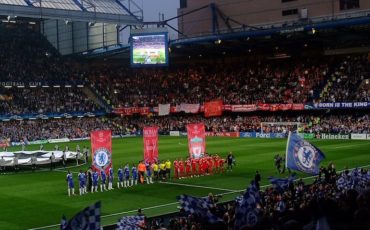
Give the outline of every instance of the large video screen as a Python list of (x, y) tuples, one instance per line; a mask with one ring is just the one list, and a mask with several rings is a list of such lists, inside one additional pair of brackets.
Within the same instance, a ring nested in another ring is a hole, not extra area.
[(145, 34), (131, 35), (131, 65), (134, 67), (157, 66), (168, 66), (168, 56), (167, 37), (167, 33), (160, 33), (158, 34)]

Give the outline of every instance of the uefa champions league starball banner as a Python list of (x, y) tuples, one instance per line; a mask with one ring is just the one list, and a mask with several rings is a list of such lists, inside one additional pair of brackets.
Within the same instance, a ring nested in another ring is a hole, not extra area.
[(94, 170), (100, 171), (104, 170), (108, 175), (109, 168), (112, 166), (112, 137), (111, 130), (97, 130), (99, 131), (95, 131), (91, 132), (91, 138), (92, 160), (92, 166)]
[(206, 150), (206, 141), (205, 137), (206, 137), (205, 127), (203, 123), (200, 123), (196, 124), (189, 124), (187, 125), (188, 143), (189, 154), (190, 158), (199, 158), (203, 156)]
[(158, 160), (158, 127), (144, 127), (143, 132), (144, 152), (144, 158), (145, 162), (150, 163), (157, 162)]

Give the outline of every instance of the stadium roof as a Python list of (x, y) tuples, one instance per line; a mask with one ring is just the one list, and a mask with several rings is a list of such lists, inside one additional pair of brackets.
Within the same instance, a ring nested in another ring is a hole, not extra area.
[(55, 19), (59, 19), (73, 21), (100, 22), (123, 25), (135, 25), (142, 24), (142, 17), (133, 14), (125, 5), (125, 0), (0, 0), (0, 15), (18, 16), (32, 18)]

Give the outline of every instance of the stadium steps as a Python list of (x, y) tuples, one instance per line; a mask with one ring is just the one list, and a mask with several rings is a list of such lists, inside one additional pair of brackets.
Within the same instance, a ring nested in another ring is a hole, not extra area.
[(95, 103), (99, 105), (103, 108), (104, 108), (106, 112), (110, 113), (112, 111), (112, 107), (103, 99), (102, 98), (94, 89), (87, 84), (84, 85), (86, 86), (82, 88), (82, 92), (91, 100), (95, 102)]

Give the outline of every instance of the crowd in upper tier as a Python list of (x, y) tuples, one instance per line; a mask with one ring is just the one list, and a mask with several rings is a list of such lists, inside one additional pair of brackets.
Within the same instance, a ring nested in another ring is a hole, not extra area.
[[(103, 99), (114, 107), (123, 106), (156, 106), (160, 103), (169, 103), (173, 105), (183, 103), (201, 103), (214, 99), (222, 99), (225, 104), (282, 103), (293, 103), (345, 101), (368, 101), (369, 93), (369, 71), (370, 63), (367, 56), (324, 57), (306, 58), (292, 58), (288, 60), (242, 60), (232, 63), (211, 63), (155, 69), (131, 69), (127, 67), (119, 67), (110, 64), (98, 65), (67, 60), (59, 55), (46, 38), (36, 32), (23, 28), (10, 29), (0, 25), (0, 83), (19, 82), (47, 82), (51, 85), (56, 82), (73, 83), (82, 82), (98, 94)], [(32, 112), (48, 112), (88, 110), (93, 111), (100, 109), (91, 99), (91, 95), (80, 90), (63, 88), (55, 89), (42, 88), (32, 89), (26, 88), (6, 89), (0, 85), (0, 113), (13, 114)]]
[(106, 118), (102, 117), (98, 118), (84, 118), (62, 119), (10, 121), (2, 123), (0, 127), (0, 138), (18, 142), (22, 140), (29, 141), (60, 138), (80, 138), (89, 137), (91, 131), (102, 129), (111, 129), (114, 136), (115, 135), (139, 134), (145, 126), (159, 126), (159, 134), (167, 134), (171, 131), (182, 131), (186, 132), (186, 125), (191, 123), (204, 122), (207, 132), (260, 132), (261, 130), (261, 122), (301, 122), (301, 125), (293, 124), (267, 124), (262, 126), (263, 133), (287, 133), (298, 128), (298, 131), (303, 132), (316, 134), (325, 133), (339, 134), (362, 133), (370, 133), (370, 119), (368, 115), (355, 116), (339, 115), (324, 116), (326, 115), (314, 116), (309, 115), (293, 116), (225, 116), (214, 118), (205, 118), (198, 115), (195, 116), (152, 117), (154, 118), (140, 117)]
[(0, 95), (6, 95), (4, 100), (0, 100), (0, 110), (2, 114), (21, 114), (34, 113), (41, 114), (57, 112), (58, 113), (81, 112), (87, 112), (101, 110), (100, 106), (86, 96), (80, 88), (66, 88), (63, 86), (59, 88), (17, 88), (13, 87), (9, 89), (3, 88), (0, 87)]

